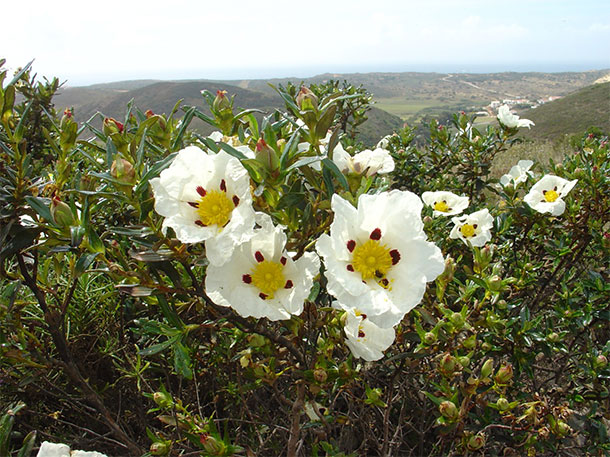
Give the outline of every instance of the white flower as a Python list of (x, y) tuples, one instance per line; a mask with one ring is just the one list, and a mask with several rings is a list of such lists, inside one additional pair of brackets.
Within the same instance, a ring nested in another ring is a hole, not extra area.
[(255, 152), (246, 145), (242, 144), (237, 136), (225, 136), (219, 131), (213, 131), (208, 137), (217, 143), (222, 142), (228, 144), (237, 150), (243, 153), (247, 158), (251, 159), (255, 159)]
[(436, 192), (424, 192), (422, 195), (422, 199), (425, 204), (433, 208), (433, 217), (454, 215), (462, 213), (468, 206), (469, 202), (469, 198), (465, 196), (460, 196), (448, 191), (438, 191)]
[(387, 149), (387, 148), (389, 145), (390, 140), (393, 135), (388, 135), (384, 137), (377, 143), (376, 148), (378, 148)]
[(313, 283), (313, 278), (318, 274), (320, 265), (319, 259), (315, 253), (306, 253), (295, 262), (285, 251), (286, 236), (281, 226), (274, 226), (269, 215), (257, 212), (257, 222), (261, 228), (256, 230), (252, 238), (235, 249), (227, 262), (220, 266), (210, 265), (207, 270), (205, 285), (207, 294), (216, 304), (232, 308), (243, 317), (251, 316), (256, 318), (265, 317), (273, 321), (288, 319), (292, 316), (302, 313), (304, 301), (308, 296)]
[(248, 173), (239, 161), (222, 151), (217, 154), (209, 154), (193, 145), (180, 151), (170, 166), (161, 172), (160, 176), (150, 181), (155, 197), (155, 211), (165, 217), (162, 229), (172, 228), (179, 240), (185, 243), (195, 243), (205, 241), (206, 254), (211, 264), (221, 264), (229, 257), (235, 245), (246, 241), (252, 234), (254, 223), (254, 213)]
[(529, 176), (533, 176), (533, 173), (529, 170), (533, 164), (533, 161), (529, 160), (520, 160), (517, 165), (513, 166), (510, 170), (508, 174), (503, 175), (500, 179), (500, 184), (504, 187), (511, 184), (516, 188), (521, 183), (526, 182)]
[(346, 343), (355, 357), (361, 358), (367, 361), (373, 361), (378, 360), (383, 357), (383, 353), (389, 346), (393, 344), (395, 337), (395, 332), (394, 328), (381, 328), (370, 320), (367, 315), (353, 309), (348, 309), (346, 323), (344, 330), (347, 337)]
[(570, 192), (578, 180), (569, 181), (553, 175), (545, 175), (531, 188), (528, 194), (524, 197), (524, 201), (533, 209), (541, 213), (549, 213), (554, 216), (559, 216), (565, 211), (565, 203), (562, 198)]
[(491, 234), (490, 230), (493, 225), (493, 218), (489, 213), (487, 208), (459, 217), (452, 218), (452, 222), (455, 224), (450, 234), (450, 238), (455, 239), (459, 238), (467, 245), (469, 241), (472, 246), (484, 246), (491, 238)]
[(497, 118), (503, 125), (509, 128), (527, 127), (529, 130), (530, 126), (536, 125), (530, 120), (526, 119), (519, 119), (519, 116), (512, 113), (507, 105), (502, 105), (498, 110)]
[(333, 152), (333, 160), (339, 169), (345, 174), (353, 174), (360, 175), (364, 174), (369, 177), (375, 174), (386, 174), (394, 170), (394, 161), (387, 150), (381, 148), (377, 148), (373, 150), (366, 149), (356, 154), (352, 157), (349, 153), (345, 151), (340, 142), (335, 148)]
[(41, 443), (40, 448), (38, 452), (37, 457), (70, 457), (70, 448), (68, 445), (61, 443), (53, 443), (45, 441)]
[(389, 328), (400, 322), (404, 315), (420, 302), (426, 289), (426, 282), (434, 280), (444, 269), (444, 262), (440, 249), (426, 239), (421, 218), (422, 202), (414, 193), (394, 190), (376, 195), (363, 195), (359, 197), (357, 209), (337, 194), (333, 195), (331, 206), (334, 212), (334, 219), (330, 229), (330, 235), (323, 234), (316, 243), (317, 252), (324, 258), (328, 282), (327, 289), (337, 300), (341, 309), (355, 308), (366, 314), (373, 323), (383, 328)]

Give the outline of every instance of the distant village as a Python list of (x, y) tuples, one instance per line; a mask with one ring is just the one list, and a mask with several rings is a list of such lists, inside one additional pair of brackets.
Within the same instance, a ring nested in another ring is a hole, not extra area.
[(496, 116), (499, 107), (503, 105), (507, 105), (513, 108), (520, 109), (533, 109), (543, 104), (562, 98), (561, 96), (549, 96), (549, 97), (538, 99), (533, 101), (525, 98), (521, 98), (497, 100), (491, 101), (489, 105), (488, 105), (478, 112), (476, 114), (480, 116)]

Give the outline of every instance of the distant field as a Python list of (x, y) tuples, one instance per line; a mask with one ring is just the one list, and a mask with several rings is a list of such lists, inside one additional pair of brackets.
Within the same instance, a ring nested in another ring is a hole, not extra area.
[(436, 107), (438, 108), (446, 106), (446, 102), (442, 102), (438, 100), (430, 100), (426, 101), (420, 100), (406, 100), (402, 97), (397, 97), (393, 98), (387, 98), (375, 99), (375, 106), (378, 108), (388, 112), (397, 116), (404, 120), (409, 120), (414, 115), (423, 109)]

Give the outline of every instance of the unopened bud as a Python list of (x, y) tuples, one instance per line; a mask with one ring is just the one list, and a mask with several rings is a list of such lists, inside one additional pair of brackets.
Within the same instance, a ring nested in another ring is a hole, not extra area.
[(449, 354), (445, 354), (440, 361), (440, 369), (443, 374), (448, 375), (452, 374), (456, 370), (457, 364), (457, 360), (453, 356)]
[(266, 143), (262, 137), (258, 141), (256, 145), (256, 149), (255, 153), (256, 159), (264, 165), (270, 171), (274, 171), (278, 169), (279, 165), (279, 161), (276, 152)]
[(213, 109), (216, 111), (221, 111), (227, 109), (231, 109), (231, 103), (229, 99), (226, 95), (228, 91), (222, 90), (217, 90), (216, 96), (213, 102)]
[(327, 379), (328, 376), (325, 369), (319, 368), (315, 370), (314, 369), (313, 375), (315, 380), (320, 383), (324, 383)]
[(496, 405), (499, 411), (503, 412), (508, 410), (510, 407), (510, 405), (507, 399), (503, 397), (502, 397), (497, 400)]
[(489, 286), (490, 290), (496, 292), (500, 291), (503, 287), (503, 283), (501, 278), (497, 275), (493, 275), (489, 280)]
[(462, 342), (463, 347), (467, 349), (472, 349), (476, 347), (477, 343), (476, 335), (473, 334)]
[(482, 350), (486, 352), (490, 351), (492, 349), (492, 345), (490, 343), (486, 342), (484, 342), (481, 346)]
[(443, 401), (439, 406), (439, 410), (442, 416), (448, 420), (452, 422), (458, 419), (459, 415), (459, 411), (454, 403), (450, 401)]
[(424, 224), (428, 224), (432, 222), (434, 220), (429, 216), (425, 216), (423, 219)]
[(155, 442), (151, 444), (150, 449), (150, 453), (155, 456), (163, 456), (168, 454), (170, 449), (170, 447), (167, 443), (161, 442)]
[(173, 400), (170, 394), (166, 392), (164, 392), (158, 391), (153, 394), (153, 400), (159, 407), (164, 408), (168, 408), (172, 406), (173, 404)]
[(480, 449), (484, 446), (486, 441), (485, 434), (483, 433), (477, 433), (476, 435), (472, 435), (469, 439), (467, 443), (467, 446), (468, 450), (472, 451), (476, 451)]
[(225, 443), (219, 440), (210, 434), (205, 433), (200, 436), (200, 441), (208, 455), (215, 456), (220, 456), (225, 454), (227, 450), (227, 447)]
[(147, 111), (146, 109), (145, 115), (147, 119), (148, 119), (155, 115), (153, 111), (149, 109)]
[(317, 109), (318, 103), (318, 98), (310, 89), (305, 86), (301, 86), (299, 93), (297, 95), (296, 99), (298, 107), (302, 110), (313, 110)]
[(62, 227), (68, 227), (74, 225), (76, 221), (69, 205), (62, 201), (56, 195), (52, 199), (50, 211), (54, 221), (57, 226)]
[(560, 341), (560, 337), (556, 332), (552, 332), (546, 336), (547, 341), (551, 343), (557, 343)]
[(571, 428), (568, 424), (563, 421), (559, 420), (557, 423), (556, 427), (558, 435), (563, 436), (561, 437), (565, 436), (570, 433), (571, 429)]
[(607, 357), (605, 355), (601, 354), (597, 356), (595, 360), (595, 365), (600, 368), (605, 368), (608, 363)]
[(470, 358), (466, 356), (460, 356), (458, 359), (459, 364), (464, 368), (466, 368), (469, 366), (470, 362)]
[(135, 170), (132, 164), (128, 161), (122, 158), (117, 158), (112, 163), (110, 172), (111, 176), (115, 178), (120, 181), (127, 183), (133, 183), (135, 178)]
[(465, 322), (465, 318), (462, 314), (458, 312), (453, 312), (455, 313), (452, 313), (449, 319), (452, 324), (458, 329), (462, 328)]
[(487, 359), (483, 365), (481, 369), (481, 377), (484, 378), (488, 378), (491, 374), (493, 370), (493, 360), (491, 359)]
[(430, 345), (434, 344), (437, 340), (437, 339), (436, 335), (432, 332), (426, 332), (424, 335), (423, 341), (425, 344)]
[(495, 375), (494, 380), (499, 384), (507, 384), (513, 377), (513, 367), (510, 363), (501, 366)]
[(122, 133), (124, 129), (124, 125), (113, 118), (105, 118), (103, 122), (103, 131), (105, 135), (110, 135), (116, 133)]

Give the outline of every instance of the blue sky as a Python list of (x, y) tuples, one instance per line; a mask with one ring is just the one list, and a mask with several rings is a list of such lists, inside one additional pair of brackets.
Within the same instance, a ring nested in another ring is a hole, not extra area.
[(93, 2), (80, 0), (30, 0), (27, 5), (11, 2), (3, 6), (3, 26), (4, 39), (0, 57), (6, 58), (8, 67), (15, 68), (35, 58), (34, 69), (41, 76), (57, 76), (71, 86), (128, 79), (186, 79), (191, 78), (226, 79), (282, 77), (287, 76), (305, 77), (324, 72), (417, 71), (457, 72), (462, 71), (554, 71), (610, 68), (610, 0), (504, 0), (412, 0), (408, 1), (312, 0), (305, 2), (262, 0), (195, 1), (191, 0), (106, 0)]

